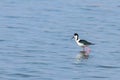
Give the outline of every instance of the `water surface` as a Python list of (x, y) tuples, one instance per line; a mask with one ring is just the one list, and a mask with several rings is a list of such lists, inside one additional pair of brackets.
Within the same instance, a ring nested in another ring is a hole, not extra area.
[[(72, 1), (66, 0), (28, 0), (4, 0), (0, 2), (0, 61), (0, 79), (3, 80), (61, 80), (115, 80), (119, 80), (120, 70), (120, 48), (120, 36), (119, 38), (120, 32), (120, 7), (119, 0), (112, 1), (104, 0), (105, 1), (97, 0), (70, 0)], [(76, 55), (78, 55), (82, 49), (77, 46), (75, 42), (71, 38), (76, 31), (80, 36), (80, 38), (85, 39), (96, 44), (91, 47), (92, 51), (88, 59), (84, 59), (78, 60), (76, 59)]]

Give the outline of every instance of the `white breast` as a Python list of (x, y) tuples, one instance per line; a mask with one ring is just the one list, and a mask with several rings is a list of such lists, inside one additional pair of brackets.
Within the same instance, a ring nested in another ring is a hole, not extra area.
[(82, 47), (85, 45), (81, 43), (80, 43), (77, 41), (76, 42), (77, 44)]

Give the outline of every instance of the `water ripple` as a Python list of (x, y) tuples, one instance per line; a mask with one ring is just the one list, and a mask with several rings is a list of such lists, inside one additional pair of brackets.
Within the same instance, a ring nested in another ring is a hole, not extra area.
[(26, 78), (30, 77), (34, 77), (35, 76), (25, 73), (27, 74), (23, 73), (15, 73), (13, 74), (9, 74), (9, 76), (20, 77)]
[(113, 69), (120, 68), (120, 67), (109, 65), (100, 65), (96, 67), (107, 69)]
[(89, 76), (92, 78), (104, 79), (108, 78), (109, 77), (99, 76)]
[(3, 42), (7, 40), (0, 39), (0, 42)]

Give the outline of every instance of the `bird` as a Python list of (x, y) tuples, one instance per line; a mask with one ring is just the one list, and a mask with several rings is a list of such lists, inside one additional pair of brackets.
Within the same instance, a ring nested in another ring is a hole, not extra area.
[(82, 47), (84, 52), (85, 52), (87, 56), (88, 54), (89, 52), (90, 54), (90, 48), (87, 46), (91, 45), (95, 45), (93, 43), (86, 41), (88, 40), (80, 39), (78, 33), (74, 33), (74, 35), (72, 38), (72, 39), (75, 38), (74, 39), (78, 46)]

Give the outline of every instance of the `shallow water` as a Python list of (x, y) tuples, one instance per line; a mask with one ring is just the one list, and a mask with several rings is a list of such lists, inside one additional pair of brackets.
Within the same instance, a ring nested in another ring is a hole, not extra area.
[[(105, 0), (104, 1), (98, 0), (70, 0), (72, 1), (66, 0), (41, 0), (37, 1), (33, 0), (4, 0), (0, 2), (0, 61), (0, 79), (3, 80), (61, 80), (115, 80), (119, 80), (120, 70), (120, 43), (120, 36), (119, 38), (120, 32), (120, 7), (119, 0), (109, 0), (111, 1)], [(81, 38), (86, 39), (96, 44), (90, 47), (92, 50), (88, 59), (83, 59), (77, 60), (76, 57), (82, 49), (77, 46), (75, 42), (71, 38), (75, 32), (77, 32)]]

